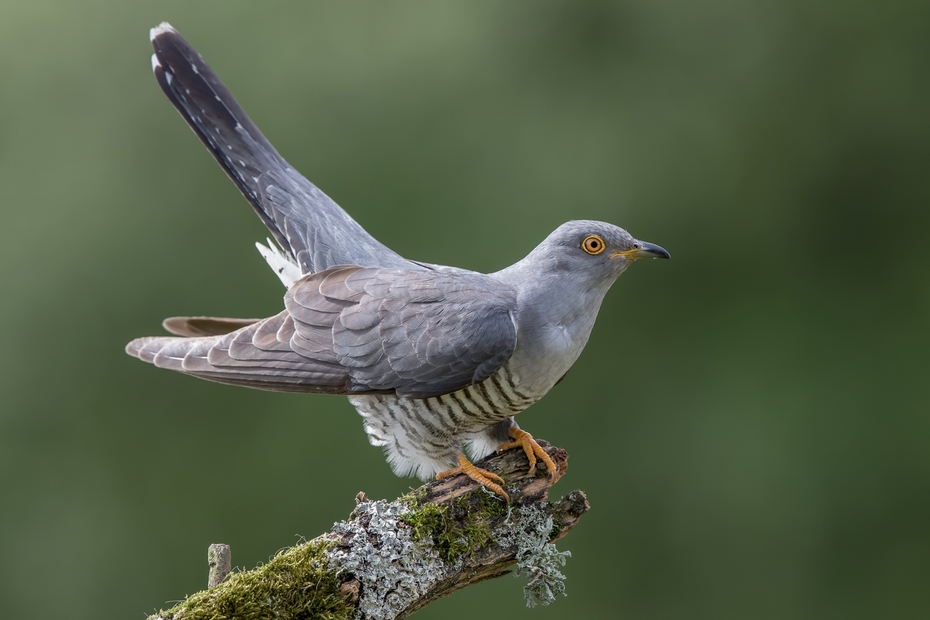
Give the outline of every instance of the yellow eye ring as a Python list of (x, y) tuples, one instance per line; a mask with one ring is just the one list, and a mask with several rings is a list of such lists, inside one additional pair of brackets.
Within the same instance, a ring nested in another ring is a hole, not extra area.
[(591, 255), (597, 255), (603, 252), (606, 246), (602, 238), (597, 235), (588, 235), (583, 241), (581, 245), (582, 249), (587, 253)]

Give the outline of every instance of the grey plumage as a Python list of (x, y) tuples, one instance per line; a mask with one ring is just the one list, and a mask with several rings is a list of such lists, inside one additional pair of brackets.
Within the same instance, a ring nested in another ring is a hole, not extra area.
[(251, 204), (280, 245), (297, 263), (305, 274), (342, 264), (419, 269), (417, 264), (405, 259), (376, 240), (332, 200), (287, 163), (254, 124), (199, 54), (167, 23), (152, 29), (153, 71), (162, 90)]
[(586, 343), (602, 299), (615, 280), (635, 258), (669, 256), (661, 247), (638, 241), (617, 226), (597, 221), (571, 221), (558, 228), (523, 260), (493, 275), (409, 261), (375, 240), (326, 195), (290, 167), (257, 129), (199, 55), (166, 23), (152, 30), (154, 73), (164, 92), (253, 206), (284, 251), (279, 259), (273, 249), (262, 252), (279, 274), (289, 272), (286, 261), (299, 268), (299, 279), (281, 277), (290, 286), (284, 298), (284, 311), (267, 319), (222, 319), (206, 317), (178, 317), (166, 320), (165, 327), (178, 336), (134, 339), (126, 352), (152, 364), (209, 380), (269, 390), (347, 395), (363, 416), (370, 442), (384, 447), (395, 472), (427, 477), (451, 466), (464, 443), (479, 458), (507, 439), (513, 416), (537, 401), (569, 370)]
[(161, 366), (203, 378), (274, 390), (286, 376), (300, 379), (298, 391), (353, 394), (390, 393), (409, 398), (423, 398), (448, 393), (487, 379), (512, 355), (517, 340), (511, 313), (517, 308), (514, 290), (478, 274), (351, 267), (334, 267), (300, 279), (285, 294), (285, 312), (236, 329), (225, 335), (200, 337), (204, 352), (189, 338), (139, 339), (130, 345), (130, 353)]

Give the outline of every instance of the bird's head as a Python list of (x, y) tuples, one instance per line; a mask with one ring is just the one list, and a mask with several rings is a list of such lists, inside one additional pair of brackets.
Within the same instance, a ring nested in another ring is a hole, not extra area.
[(609, 223), (590, 220), (574, 220), (563, 224), (547, 237), (533, 253), (540, 252), (556, 264), (558, 269), (569, 271), (579, 276), (586, 275), (594, 280), (612, 283), (632, 262), (644, 258), (670, 258), (669, 252), (657, 245), (636, 239), (623, 229)]

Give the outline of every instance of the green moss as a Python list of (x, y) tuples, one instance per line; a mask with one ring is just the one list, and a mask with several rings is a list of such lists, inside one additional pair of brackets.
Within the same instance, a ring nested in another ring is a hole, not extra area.
[(479, 489), (460, 497), (448, 504), (439, 505), (433, 504), (419, 505), (419, 500), (411, 495), (402, 498), (410, 508), (410, 512), (402, 515), (402, 519), (412, 528), (414, 540), (432, 539), (434, 547), (444, 561), (449, 562), (463, 554), (471, 554), (490, 540), (493, 527), (507, 512), (507, 505), (498, 498)]
[[(347, 620), (354, 615), (354, 607), (339, 590), (340, 580), (329, 566), (324, 551), (335, 543), (322, 539), (317, 539), (280, 552), (267, 563), (249, 571), (232, 573), (227, 581), (213, 588), (196, 593), (172, 609), (160, 612), (159, 617), (181, 620), (218, 620), (222, 619), (253, 620), (272, 617), (284, 619), (292, 618), (330, 620)], [(313, 595), (306, 595), (309, 589)]]
[(428, 494), (427, 486), (422, 486), (400, 497), (397, 501), (407, 506), (411, 510), (415, 510), (420, 507), (421, 504)]

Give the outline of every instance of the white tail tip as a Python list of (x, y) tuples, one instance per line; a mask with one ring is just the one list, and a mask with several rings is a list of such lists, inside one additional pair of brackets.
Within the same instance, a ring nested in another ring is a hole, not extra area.
[(167, 22), (162, 22), (157, 26), (150, 29), (150, 40), (154, 40), (158, 36), (170, 32), (176, 33), (176, 30)]

